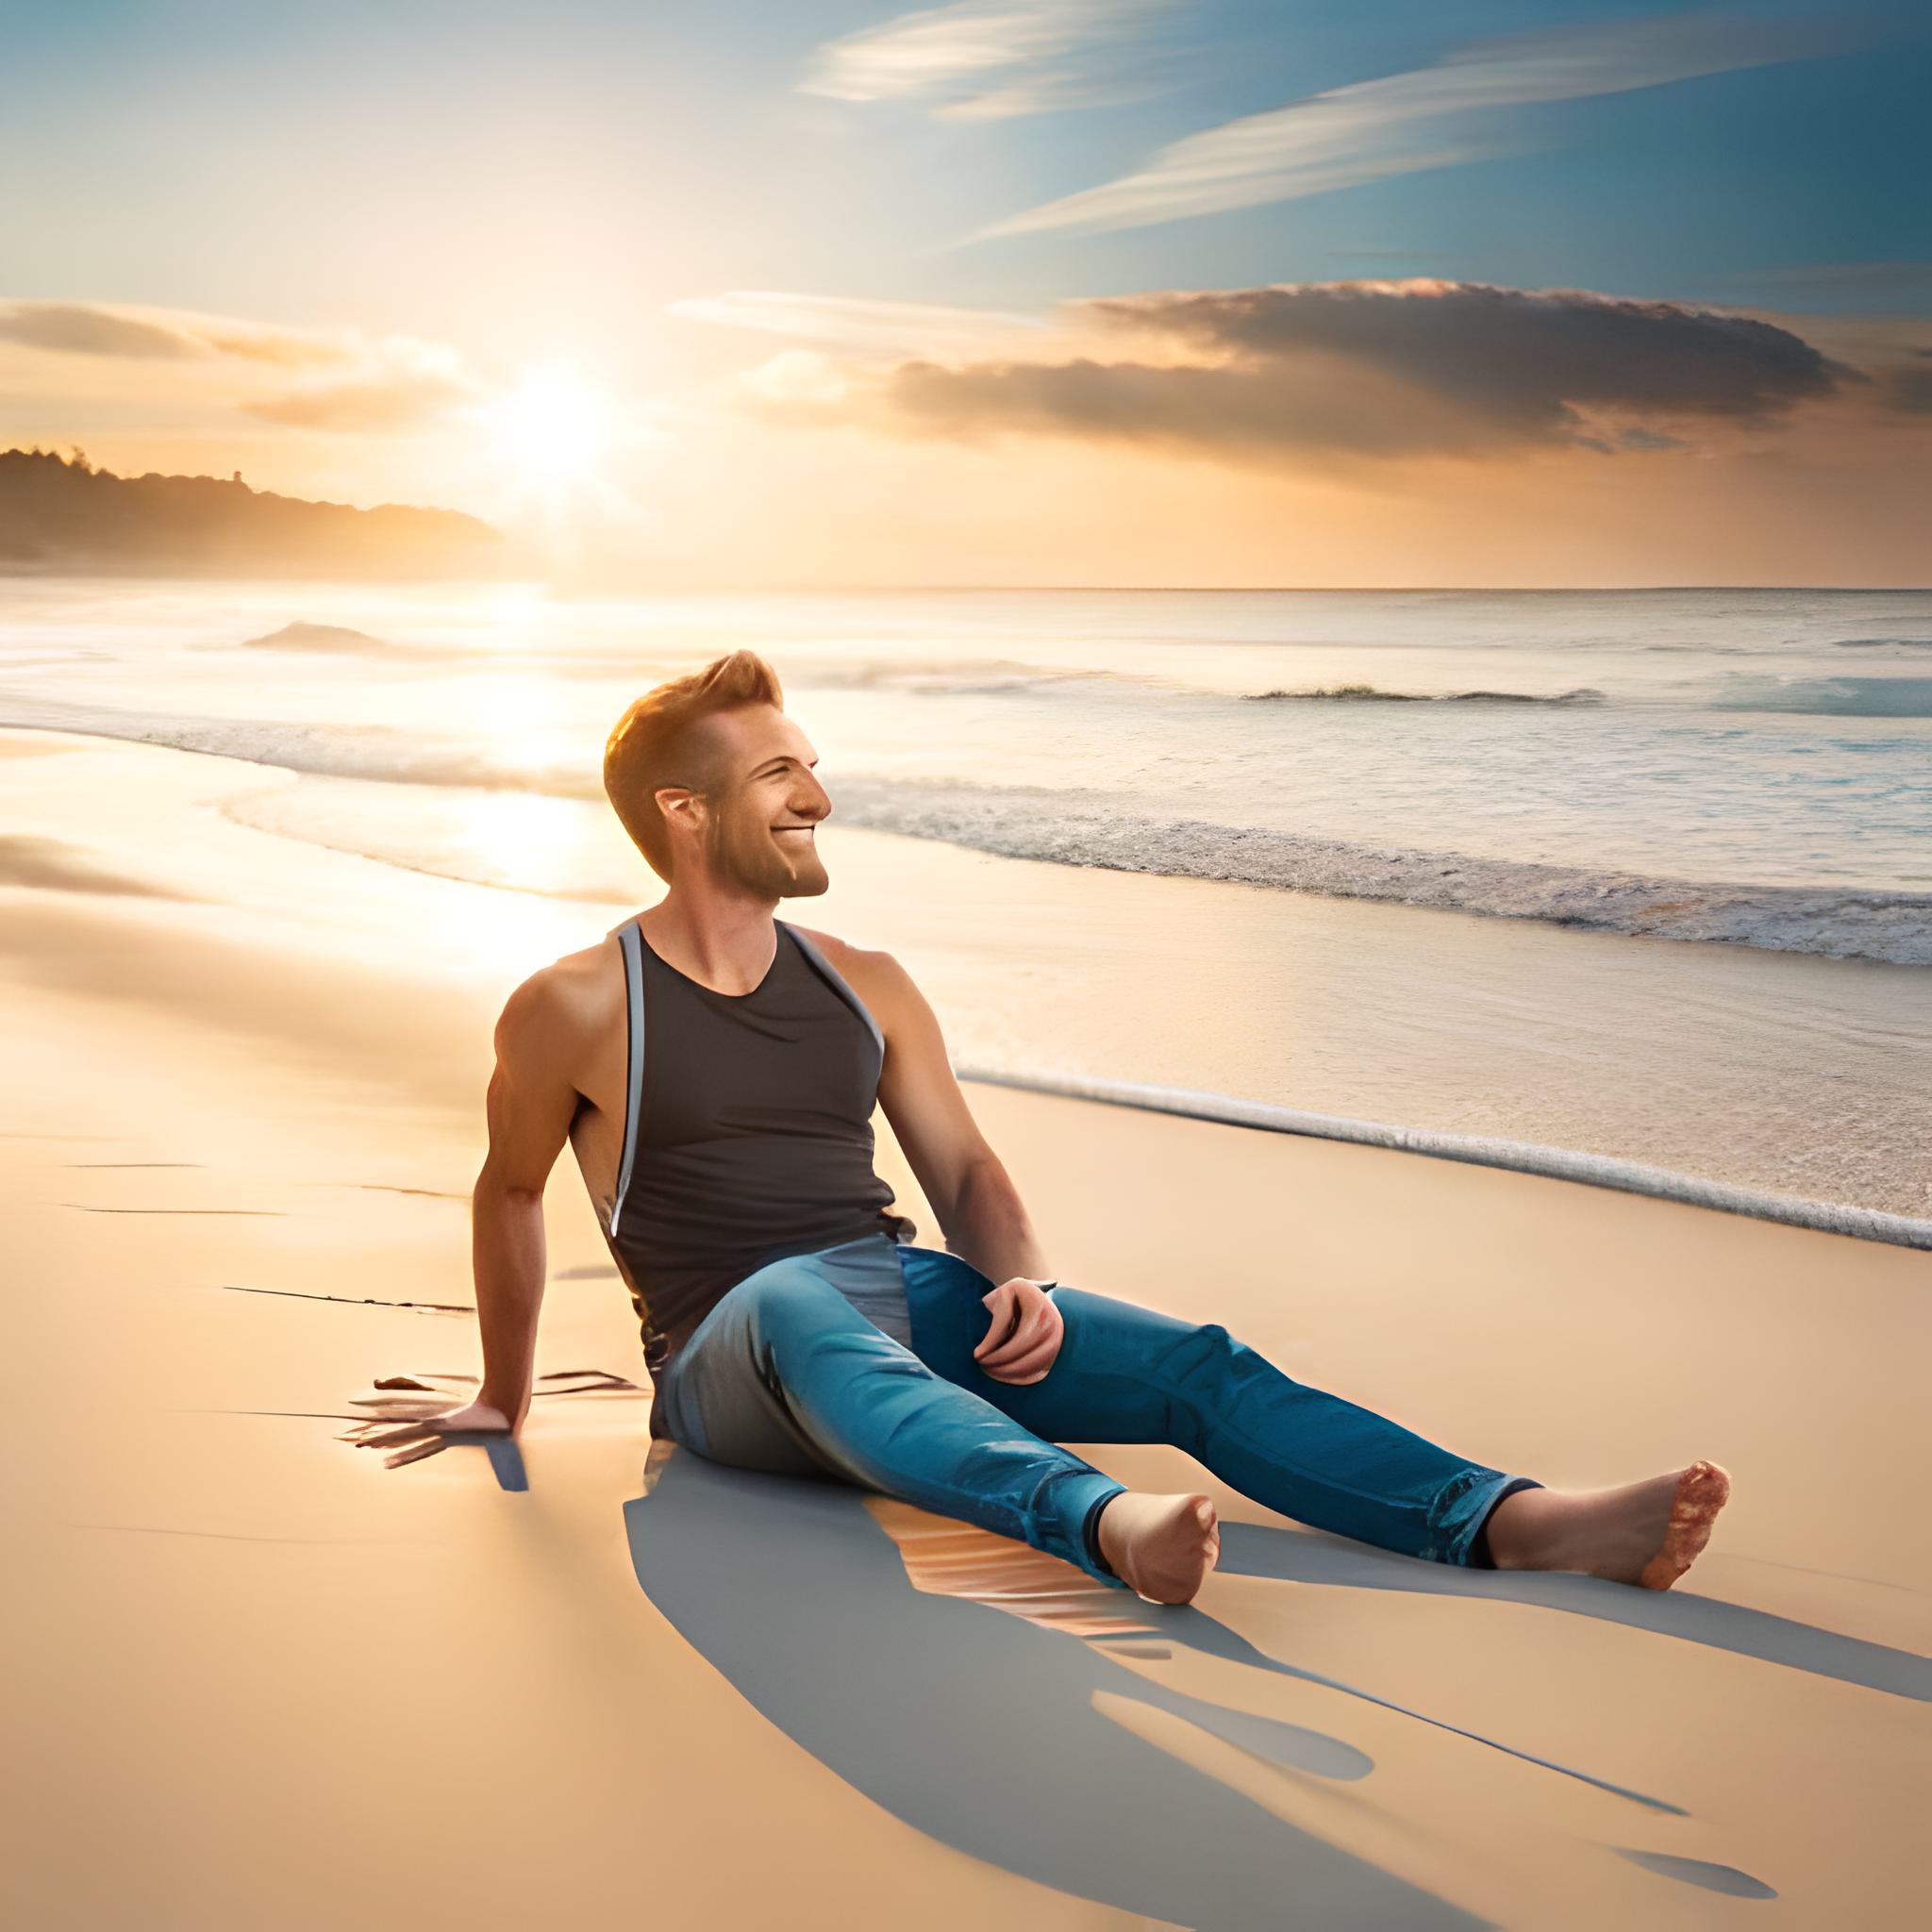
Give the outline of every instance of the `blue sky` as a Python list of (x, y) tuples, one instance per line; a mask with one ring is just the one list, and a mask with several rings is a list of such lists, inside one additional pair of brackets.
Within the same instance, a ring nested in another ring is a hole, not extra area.
[[(236, 300), (266, 266), (291, 303), (336, 302), (341, 270), (378, 257), (355, 227), (433, 215), (473, 177), (497, 183), (517, 246), (548, 273), (608, 286), (605, 248), (652, 250), (652, 200), (682, 176), (702, 184), (708, 233), (675, 237), (656, 286), (698, 294), (713, 280), (1008, 306), (1150, 288), (1404, 273), (1735, 301), (1796, 285), (1818, 311), (1918, 312), (1932, 292), (1932, 180), (1921, 124), (1932, 83), (1932, 20), (1924, 8), (1749, 8), (1739, 23), (1837, 22), (1838, 51), (1597, 96), (1515, 107), (1490, 118), (1524, 151), (1307, 196), (1108, 233), (1015, 237), (932, 252), (984, 225), (1128, 172), (1167, 142), (1332, 89), (1420, 69), (1498, 36), (1672, 22), (1685, 10), (1624, 5), (1224, 0), (1147, 9), (1120, 32), (1094, 31), (1053, 64), (1121, 87), (1119, 101), (978, 121), (940, 118), (938, 92), (855, 102), (802, 93), (818, 49), (904, 15), (861, 4), (490, 5), (159, 6), (74, 3), (7, 8), (10, 77), (0, 167), (15, 187), (0, 221), (12, 293), (113, 299), (137, 265), (152, 300)], [(582, 253), (546, 239), (519, 178), (592, 204), (609, 223)], [(359, 183), (376, 166), (392, 175), (391, 195), (351, 211), (333, 197), (332, 178)], [(460, 247), (479, 248), (485, 231), (470, 216), (453, 224)], [(197, 230), (223, 244), (219, 255), (183, 246)], [(279, 258), (306, 243), (307, 272)]]

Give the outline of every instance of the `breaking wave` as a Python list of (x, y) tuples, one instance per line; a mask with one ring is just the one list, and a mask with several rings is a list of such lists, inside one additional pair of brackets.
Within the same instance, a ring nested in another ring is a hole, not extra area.
[(98, 736), (261, 764), (305, 774), (401, 783), (533, 791), (584, 798), (602, 797), (601, 775), (593, 758), (581, 774), (574, 767), (509, 769), (477, 749), (385, 726), (320, 724), (118, 710), (108, 707), (42, 698), (23, 692), (0, 692), (0, 725)]
[(1764, 949), (1918, 965), (1932, 964), (1932, 894), (1843, 888), (1733, 886), (1394, 846), (1374, 846), (1267, 829), (1124, 814), (1110, 804), (1090, 805), (1044, 789), (1023, 791), (847, 778), (841, 785), (837, 808), (841, 823), (959, 844), (996, 855), (1093, 867), (1216, 880), (1577, 926), (1627, 935), (1736, 943)]
[(1489, 690), (1435, 693), (1389, 691), (1365, 683), (1299, 691), (1276, 690), (1242, 694), (1248, 701), (1405, 702), (1582, 706), (1607, 703), (1603, 691), (1586, 687), (1552, 695)]
[(1711, 709), (1730, 711), (1874, 718), (1932, 718), (1932, 676), (1848, 676), (1796, 680), (1740, 679), (1711, 701)]
[(1033, 691), (1063, 686), (1089, 688), (1101, 683), (1173, 691), (1173, 681), (1099, 668), (1044, 666), (1017, 660), (978, 658), (965, 661), (904, 663), (876, 661), (805, 662), (788, 675), (788, 686), (826, 690), (876, 690), (933, 695), (1002, 694), (1014, 691)]
[[(1364, 844), (1270, 829), (1132, 813), (1103, 794), (847, 775), (839, 783), (839, 824), (943, 841), (991, 854), (1062, 864), (1212, 880), (1554, 924), (1635, 936), (1740, 944), (1760, 949), (1914, 965), (1932, 965), (1932, 893), (1827, 887), (1745, 887), (1541, 862), (1475, 858), (1457, 852)], [(399, 783), (523, 791), (602, 802), (601, 771), (594, 758), (546, 766), (505, 766), (475, 748), (383, 727), (318, 725), (130, 712), (0, 692), (0, 724), (110, 737), (320, 774)]]

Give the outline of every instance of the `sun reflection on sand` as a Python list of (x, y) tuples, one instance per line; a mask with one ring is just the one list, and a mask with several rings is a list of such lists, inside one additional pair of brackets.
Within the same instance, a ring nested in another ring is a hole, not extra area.
[(582, 812), (575, 802), (528, 791), (475, 791), (465, 796), (461, 814), (462, 842), (491, 872), (514, 879), (571, 875), (575, 868), (564, 863), (566, 855), (575, 856), (583, 844)]
[(1098, 1637), (1151, 1632), (1158, 1626), (1124, 1605), (1139, 1601), (1100, 1582), (1074, 1566), (1030, 1546), (882, 1495), (867, 1494), (864, 1505), (895, 1543), (915, 1590), (978, 1602), (1073, 1636)]

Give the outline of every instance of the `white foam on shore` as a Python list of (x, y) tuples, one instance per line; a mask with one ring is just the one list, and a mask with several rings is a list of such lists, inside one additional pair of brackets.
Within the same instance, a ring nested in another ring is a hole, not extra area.
[[(1932, 893), (1844, 886), (1763, 886), (1704, 881), (1404, 846), (1362, 843), (1272, 828), (1130, 813), (1095, 795), (1050, 789), (853, 775), (839, 779), (838, 823), (1042, 862), (1209, 880), (1567, 925), (1628, 936), (1711, 942), (1904, 966), (1932, 966)], [(483, 748), (385, 726), (325, 724), (140, 712), (0, 690), (0, 725), (108, 737), (276, 766), (301, 773), (396, 783), (528, 791), (594, 802), (603, 796), (597, 761), (580, 759), (510, 767)]]
[(1734, 885), (1396, 845), (1373, 845), (1263, 827), (1153, 818), (1047, 790), (844, 777), (837, 807), (841, 822), (908, 836), (937, 839), (1004, 857), (1236, 883), (1498, 917), (1524, 918), (1629, 936), (1741, 944), (1756, 948), (1914, 966), (1932, 965), (1932, 893), (1851, 887)]
[(1308, 1111), (1219, 1093), (1056, 1073), (1023, 1073), (961, 1066), (955, 1069), (958, 1078), (1278, 1132), (1374, 1146), (1603, 1187), (1826, 1232), (1917, 1249), (1932, 1250), (1932, 1221), (1729, 1184), (1616, 1158), (1497, 1138), (1451, 1134)]

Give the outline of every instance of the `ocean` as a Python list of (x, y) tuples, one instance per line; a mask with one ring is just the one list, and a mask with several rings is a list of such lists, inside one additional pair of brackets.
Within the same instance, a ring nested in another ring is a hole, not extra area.
[(0, 724), (138, 740), (298, 774), (224, 808), (245, 824), (493, 889), (636, 908), (661, 889), (618, 833), (600, 789), (603, 740), (627, 703), (653, 684), (743, 645), (774, 664), (834, 802), (825, 840), (850, 829), (1053, 869), (1045, 876), (984, 865), (946, 874), (963, 913), (909, 890), (900, 928), (850, 934), (928, 967), (957, 1060), (1007, 1072), (1149, 1082), (1447, 1132), (1500, 1135), (1911, 1216), (1932, 1212), (1932, 591), (1707, 590), (1621, 591), (902, 591), (574, 598), (533, 588), (12, 579), (0, 592)]

